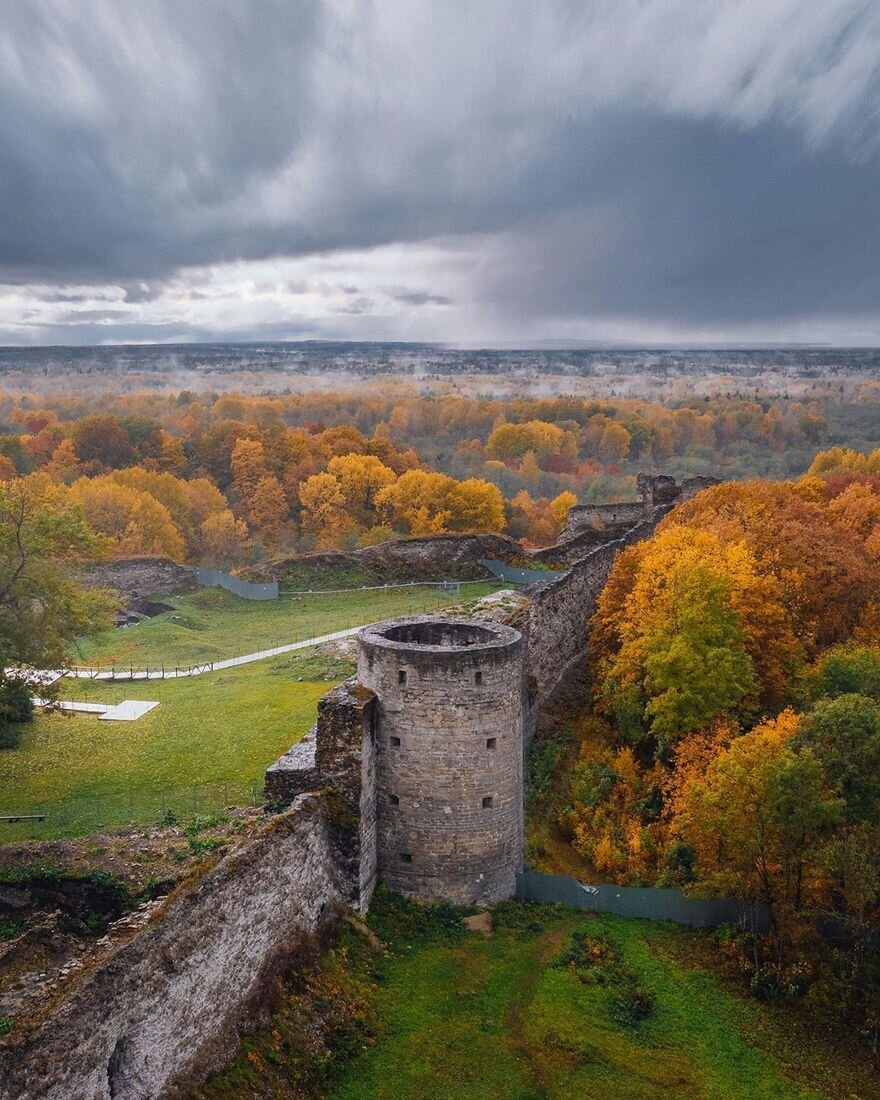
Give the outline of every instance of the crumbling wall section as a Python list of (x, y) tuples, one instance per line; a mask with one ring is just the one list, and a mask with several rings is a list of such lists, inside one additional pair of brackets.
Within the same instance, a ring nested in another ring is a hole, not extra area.
[(571, 538), (585, 530), (593, 530), (599, 532), (608, 528), (634, 524), (645, 518), (650, 509), (643, 501), (629, 502), (573, 506), (569, 511), (565, 528), (560, 537), (563, 540)]
[(347, 892), (336, 862), (337, 832), (320, 795), (302, 796), (291, 808), (193, 882), (186, 883), (152, 912), (146, 924), (107, 942), (103, 953), (69, 976), (51, 994), (41, 1017), (16, 1021), (16, 1027), (0, 1045), (0, 1098), (11, 1100), (133, 1100), (175, 1095), (178, 1086), (201, 1081), (235, 1052), (242, 1031), (252, 1024), (277, 966), (304, 940), (322, 932)]
[(580, 668), (586, 670), (588, 624), (617, 554), (625, 545), (624, 540), (615, 540), (596, 549), (577, 562), (561, 578), (531, 586), (527, 591), (530, 598), (529, 605), (518, 613), (512, 624), (523, 633), (527, 643), (526, 673), (536, 695), (538, 708), (546, 705), (564, 681)]
[(332, 690), (319, 701), (315, 760), (321, 786), (325, 789), (336, 830), (336, 861), (345, 884), (344, 899), (346, 904), (364, 912), (368, 907), (377, 878), (376, 787), (377, 704), (375, 694), (352, 678)]

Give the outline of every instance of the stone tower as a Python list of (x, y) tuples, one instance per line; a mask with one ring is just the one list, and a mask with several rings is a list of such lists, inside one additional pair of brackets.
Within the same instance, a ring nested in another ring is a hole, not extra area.
[(420, 617), (383, 622), (366, 628), (359, 635), (358, 682), (375, 693), (377, 709), (375, 732), (378, 878), (395, 891), (425, 900), (447, 899), (459, 903), (489, 903), (514, 895), (516, 874), (522, 867), (523, 833), (523, 639), (512, 627), (473, 620)]

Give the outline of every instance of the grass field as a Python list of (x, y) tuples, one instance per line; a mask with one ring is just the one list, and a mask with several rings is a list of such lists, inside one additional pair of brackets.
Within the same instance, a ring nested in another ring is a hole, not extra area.
[[(40, 715), (23, 727), (19, 748), (3, 751), (0, 790), (0, 813), (46, 812), (47, 823), (35, 826), (5, 826), (0, 838), (10, 840), (26, 835), (36, 838), (86, 833), (100, 826), (159, 819), (165, 807), (180, 810), (200, 809), (207, 798), (214, 806), (251, 802), (254, 784), (261, 789), (263, 769), (289, 747), (314, 723), (317, 700), (350, 669), (313, 668), (315, 662), (297, 654), (271, 659), (193, 679), (127, 684), (104, 684), (76, 681), (63, 684), (63, 697), (114, 703), (126, 698), (160, 700), (160, 707), (133, 723), (107, 722), (87, 714), (66, 715), (55, 713)], [(332, 679), (299, 680), (299, 676), (327, 676)]]
[[(813, 1033), (784, 1007), (765, 1006), (725, 987), (713, 974), (688, 963), (694, 933), (670, 926), (610, 917), (587, 918), (572, 911), (507, 903), (496, 912), (513, 920), (514, 928), (498, 927), (489, 939), (475, 933), (424, 935), (411, 922), (382, 914), (389, 901), (381, 897), (370, 921), (391, 949), (386, 955), (345, 932), (342, 948), (331, 957), (307, 1012), (301, 1001), (283, 1005), (270, 1030), (247, 1042), (242, 1056), (196, 1095), (202, 1100), (251, 1100), (289, 1096), (328, 1096), (340, 1100), (580, 1100), (877, 1100), (880, 1085), (869, 1073), (866, 1052), (844, 1049)], [(618, 977), (603, 964), (559, 965), (578, 932), (607, 943), (626, 982), (651, 1006), (646, 1015), (630, 1012)], [(313, 1064), (303, 1057), (309, 1041), (298, 1034), (328, 1005), (349, 1004), (352, 1017), (367, 1021), (358, 1029), (328, 1022), (338, 1032), (330, 1059), (323, 1053)]]
[[(160, 820), (166, 809), (190, 813), (259, 801), (264, 769), (314, 724), (317, 700), (333, 685), (353, 673), (353, 665), (302, 651), (188, 679), (125, 683), (67, 679), (60, 684), (59, 699), (112, 703), (127, 699), (160, 701), (160, 707), (133, 723), (109, 722), (87, 714), (41, 714), (23, 727), (18, 747), (0, 753), (0, 815), (46, 813), (45, 823), (2, 825), (0, 841), (86, 834), (99, 828)], [(176, 609), (134, 627), (115, 630), (81, 648), (83, 655), (98, 664), (171, 667), (237, 655), (394, 616), (450, 604), (450, 593), (421, 587), (263, 602), (246, 601), (218, 589), (203, 589), (184, 597), (168, 598)], [(472, 600), (500, 586), (489, 583), (463, 588)]]
[[(417, 613), (451, 604), (455, 598), (442, 589), (421, 586), (375, 591), (352, 590), (344, 593), (293, 598), (284, 596), (274, 601), (247, 601), (219, 589), (201, 589), (188, 595), (162, 599), (173, 609), (137, 625), (104, 633), (94, 640), (81, 642), (72, 659), (75, 664), (159, 666), (187, 665), (237, 656), (396, 616)], [(471, 601), (503, 586), (489, 582), (463, 586), (460, 598)]]

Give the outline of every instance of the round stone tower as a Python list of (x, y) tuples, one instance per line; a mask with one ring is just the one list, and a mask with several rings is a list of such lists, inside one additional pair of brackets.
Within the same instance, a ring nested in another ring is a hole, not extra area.
[(377, 833), (379, 878), (395, 891), (425, 900), (445, 899), (459, 903), (490, 903), (514, 895), (516, 874), (522, 867), (523, 829), (523, 640), (519, 632), (508, 626), (472, 620), (418, 617), (374, 624), (359, 633), (358, 681), (377, 695)]

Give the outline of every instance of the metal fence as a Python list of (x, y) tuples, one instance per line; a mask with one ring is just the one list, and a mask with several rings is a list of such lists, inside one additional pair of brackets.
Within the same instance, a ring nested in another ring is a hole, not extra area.
[(481, 559), (480, 563), (497, 577), (507, 583), (526, 585), (554, 580), (564, 575), (560, 572), (548, 570), (536, 570), (513, 567), (499, 560), (491, 559)]
[(206, 586), (220, 587), (236, 595), (249, 600), (273, 600), (278, 598), (279, 592), (279, 586), (277, 580), (266, 583), (252, 583), (219, 570), (200, 567), (196, 571), (196, 577), (199, 584)]
[(667, 921), (689, 926), (711, 928), (727, 923), (757, 932), (766, 932), (769, 927), (769, 915), (765, 905), (745, 905), (737, 899), (727, 897), (701, 899), (688, 897), (679, 889), (623, 887), (612, 885), (585, 885), (570, 876), (527, 871), (517, 877), (517, 897), (547, 903), (557, 902), (583, 911), (615, 914), (623, 917)]
[(171, 824), (199, 815), (215, 814), (231, 807), (258, 806), (263, 804), (263, 779), (250, 781), (234, 780), (173, 788), (151, 789), (124, 789), (111, 793), (24, 805), (7, 802), (0, 804), (0, 843), (26, 839), (40, 840), (68, 836), (90, 835), (103, 830)]

